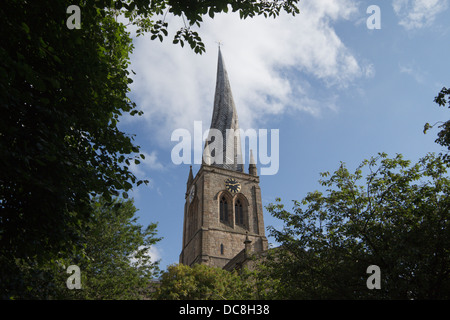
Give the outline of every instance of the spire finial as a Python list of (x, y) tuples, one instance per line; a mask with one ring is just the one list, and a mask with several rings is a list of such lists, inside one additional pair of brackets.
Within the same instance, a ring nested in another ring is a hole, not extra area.
[(206, 145), (204, 149), (202, 158), (203, 164), (210, 165), (211, 165), (211, 153), (208, 142)]
[(245, 252), (245, 256), (247, 259), (250, 255), (252, 250), (251, 248), (251, 244), (253, 242), (249, 239), (248, 234), (248, 230), (246, 233), (246, 237), (244, 241), (245, 249), (244, 247), (245, 251), (243, 252)]
[(256, 163), (253, 155), (253, 151), (254, 150), (250, 149), (250, 155), (249, 164), (253, 164), (256, 165)]
[(191, 184), (193, 180), (193, 177), (192, 166), (190, 166), (189, 176), (188, 177), (187, 183), (187, 187), (188, 189)]
[(256, 163), (254, 158), (252, 149), (250, 149), (249, 169), (249, 174), (252, 175), (257, 176), (257, 172)]

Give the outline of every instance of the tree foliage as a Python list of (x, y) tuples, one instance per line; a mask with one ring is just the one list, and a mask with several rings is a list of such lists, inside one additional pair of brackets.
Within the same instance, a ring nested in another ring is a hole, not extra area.
[[(130, 188), (148, 181), (138, 180), (129, 169), (132, 163), (138, 164), (144, 155), (139, 153), (140, 147), (134, 143), (133, 136), (119, 130), (117, 124), (122, 114), (141, 115), (136, 105), (127, 96), (132, 79), (128, 68), (133, 47), (131, 37), (124, 24), (117, 19), (119, 13), (138, 27), (138, 35), (150, 33), (153, 40), (168, 36), (166, 18), (168, 14), (181, 18), (184, 24), (174, 37), (174, 42), (183, 45), (186, 41), (197, 54), (205, 51), (200, 36), (191, 27), (201, 25), (202, 17), (230, 10), (239, 12), (242, 18), (261, 14), (276, 17), (282, 10), (296, 14), (296, 1), (248, 1), (100, 0), (91, 1), (81, 0), (41, 1), (5, 0), (0, 7), (2, 30), (0, 38), (0, 259), (1, 287), (5, 290), (26, 290), (26, 282), (21, 273), (25, 265), (32, 269), (45, 264), (57, 253), (70, 253), (70, 248), (80, 240), (82, 230), (92, 222), (90, 202), (98, 194), (108, 201), (120, 195), (127, 199)], [(69, 17), (67, 7), (77, 5), (81, 11), (81, 29), (68, 29), (66, 22)]]
[[(433, 125), (433, 126), (428, 123), (425, 124), (424, 129), (424, 134), (431, 128), (437, 124), (439, 124), (439, 128), (442, 130), (438, 134), (438, 138), (434, 141), (438, 144), (445, 147), (450, 151), (450, 120), (445, 122), (439, 122)], [(448, 106), (450, 109), (450, 89), (443, 87), (436, 97), (434, 98), (434, 102), (440, 106), (445, 107), (448, 101)], [(447, 151), (443, 156), (445, 160), (450, 161), (450, 156)]]
[(78, 265), (82, 271), (83, 290), (68, 290), (64, 288), (64, 298), (97, 299), (140, 299), (149, 294), (149, 282), (159, 274), (158, 261), (154, 261), (150, 251), (151, 247), (161, 240), (157, 235), (157, 224), (153, 223), (145, 227), (137, 223), (136, 210), (132, 200), (125, 201), (115, 200), (111, 205), (101, 199), (93, 203), (93, 220), (83, 235), (82, 240), (77, 247), (81, 249), (79, 254), (73, 256), (71, 261), (65, 260), (69, 263)]
[[(5, 298), (22, 299), (141, 299), (149, 295), (149, 282), (159, 274), (159, 262), (154, 260), (150, 253), (150, 248), (162, 239), (156, 236), (156, 224), (151, 224), (145, 227), (137, 223), (136, 210), (131, 199), (126, 201), (116, 199), (109, 204), (103, 199), (97, 199), (91, 203), (92, 222), (82, 230), (79, 240), (72, 246), (70, 256), (66, 253), (56, 254), (43, 264), (29, 264), (22, 260), (19, 266), (27, 289), (19, 291), (9, 291)], [(75, 289), (69, 290), (65, 284), (70, 275), (66, 272), (69, 265), (77, 265), (81, 272), (81, 289)]]
[(297, 4), (299, 0), (274, 0), (270, 1), (252, 0), (214, 0), (208, 1), (186, 0), (119, 0), (114, 2), (118, 13), (124, 13), (124, 15), (130, 22), (138, 26), (137, 35), (141, 35), (150, 32), (152, 40), (157, 39), (161, 41), (168, 36), (168, 23), (166, 19), (168, 14), (182, 19), (182, 27), (175, 33), (172, 43), (184, 46), (185, 42), (197, 53), (201, 53), (205, 51), (205, 47), (197, 31), (194, 31), (192, 27), (200, 27), (204, 17), (208, 16), (212, 18), (217, 14), (230, 12), (238, 12), (241, 19), (249, 18), (260, 15), (276, 18), (283, 11), (289, 14), (295, 15), (299, 13)]
[[(414, 165), (399, 155), (390, 160), (385, 153), (375, 158), (367, 159), (351, 174), (343, 163), (333, 174), (322, 173), (323, 179), (319, 181), (326, 190), (325, 194), (319, 191), (311, 192), (301, 201), (295, 201), (292, 212), (285, 209), (280, 199), (267, 207), (269, 213), (283, 221), (284, 227), (280, 230), (271, 227), (270, 232), (282, 246), (268, 256), (262, 276), (280, 279), (279, 284), (272, 289), (273, 295), (280, 298), (307, 299), (449, 299), (450, 292), (450, 180), (447, 174), (449, 164), (430, 153)], [(381, 290), (369, 290), (365, 284), (369, 275), (366, 271), (369, 265), (378, 265), (381, 270)]]
[(207, 265), (197, 264), (192, 267), (180, 264), (169, 266), (167, 270), (162, 275), (160, 284), (153, 298), (164, 300), (240, 300), (253, 298), (254, 293), (252, 283), (245, 275), (227, 271), (220, 268), (205, 266)]
[[(79, 228), (90, 219), (90, 198), (98, 194), (108, 199), (130, 190), (137, 179), (129, 170), (129, 162), (140, 158), (138, 146), (134, 145), (132, 137), (117, 129), (118, 118), (124, 113), (136, 113), (136, 107), (127, 96), (130, 79), (127, 68), (132, 47), (131, 40), (123, 26), (115, 21), (113, 16), (92, 6), (84, 6), (82, 17), (82, 28), (71, 30), (66, 27), (66, 9), (73, 1), (29, 1), (7, 0), (0, 9), (3, 24), (0, 54), (0, 155), (0, 240), (2, 275), (9, 275), (9, 280), (18, 285), (22, 282), (15, 267), (15, 259), (36, 260), (39, 264), (51, 259), (52, 253), (67, 250), (79, 235)], [(11, 275), (18, 275), (18, 279), (12, 279)], [(7, 280), (3, 278), (2, 285), (6, 284)]]

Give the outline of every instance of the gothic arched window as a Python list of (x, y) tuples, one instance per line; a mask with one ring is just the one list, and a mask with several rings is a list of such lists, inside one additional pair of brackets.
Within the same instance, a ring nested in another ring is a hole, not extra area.
[(222, 197), (220, 201), (220, 221), (223, 222), (228, 222), (228, 205), (227, 201), (225, 197)]
[(235, 223), (242, 226), (244, 225), (244, 217), (243, 206), (240, 200), (238, 199), (235, 203)]

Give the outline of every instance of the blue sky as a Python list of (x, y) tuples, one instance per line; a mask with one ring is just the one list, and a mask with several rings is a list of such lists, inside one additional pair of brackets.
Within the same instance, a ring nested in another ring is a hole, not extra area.
[[(398, 152), (414, 162), (428, 152), (439, 152), (443, 149), (434, 142), (438, 130), (434, 129), (423, 135), (423, 125), (448, 119), (448, 110), (439, 107), (432, 101), (442, 87), (450, 85), (448, 52), (450, 43), (449, 0), (340, 1), (322, 0), (303, 0), (300, 4), (301, 14), (294, 18), (284, 15), (276, 19), (257, 18), (241, 21), (235, 14), (219, 15), (213, 20), (207, 18), (199, 31), (206, 46), (206, 53), (197, 56), (189, 48), (171, 44), (170, 37), (162, 43), (150, 40), (150, 36), (135, 38), (131, 67), (136, 73), (130, 97), (144, 113), (143, 117), (123, 118), (120, 125), (122, 130), (136, 135), (135, 140), (147, 157), (145, 161), (132, 169), (138, 177), (150, 179), (150, 185), (137, 187), (130, 195), (134, 197), (141, 225), (158, 222), (159, 235), (165, 238), (151, 250), (156, 258), (160, 258), (162, 267), (178, 262), (182, 241), (183, 213), (189, 164), (174, 165), (171, 159), (171, 150), (178, 143), (171, 141), (171, 133), (178, 127), (193, 131), (194, 121), (203, 121), (203, 131), (209, 128), (212, 113), (217, 63), (217, 40), (223, 43), (222, 50), (232, 89), (241, 129), (279, 129), (279, 169), (276, 175), (260, 176), (263, 207), (280, 197), (290, 209), (290, 200), (301, 200), (308, 192), (319, 189), (320, 172), (336, 170), (342, 160), (352, 172), (364, 159), (383, 151), (393, 156)], [(372, 15), (365, 12), (370, 5), (379, 5), (381, 16), (381, 29), (368, 30), (366, 20)], [(265, 226), (281, 227), (280, 223), (265, 211)], [(178, 19), (168, 19), (171, 36), (183, 23)], [(199, 167), (194, 164), (194, 176)]]

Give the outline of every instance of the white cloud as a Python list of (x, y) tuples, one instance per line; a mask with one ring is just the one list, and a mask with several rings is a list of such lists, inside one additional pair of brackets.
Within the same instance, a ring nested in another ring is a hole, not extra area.
[[(153, 263), (154, 263), (161, 259), (161, 253), (159, 249), (155, 246), (150, 246), (150, 247), (146, 253), (146, 255), (149, 259), (150, 261), (148, 262)], [(131, 264), (135, 264), (142, 265), (143, 263), (141, 259), (136, 258), (137, 252), (145, 248), (145, 246), (140, 246), (134, 253), (130, 255), (129, 259)]]
[(393, 8), (395, 12), (400, 19), (399, 24), (408, 30), (421, 28), (426, 27), (431, 25), (439, 13), (447, 9), (448, 4), (448, 0), (393, 0)]
[(150, 154), (145, 152), (143, 152), (145, 159), (141, 160), (141, 163), (146, 167), (153, 170), (160, 170), (164, 169), (164, 166), (158, 160), (156, 151), (152, 151)]
[[(160, 144), (170, 146), (170, 136), (172, 131), (178, 128), (186, 128), (192, 132), (194, 120), (203, 120), (203, 130), (207, 130), (211, 120), (214, 93), (217, 59), (217, 41), (223, 42), (222, 50), (242, 128), (256, 127), (272, 116), (290, 112), (303, 112), (318, 116), (323, 110), (334, 109), (335, 96), (324, 97), (310, 84), (310, 80), (319, 81), (325, 87), (345, 87), (356, 78), (373, 74), (373, 67), (361, 65), (335, 32), (332, 25), (339, 20), (347, 20), (357, 13), (357, 7), (354, 1), (315, 0), (301, 3), (301, 14), (295, 17), (283, 15), (275, 19), (257, 18), (242, 20), (235, 14), (216, 15), (214, 19), (206, 19), (199, 31), (207, 50), (206, 54), (197, 55), (190, 50), (171, 43), (170, 35), (164, 42), (150, 41), (148, 36), (135, 39), (135, 51), (132, 57), (131, 69), (137, 72), (132, 88), (132, 97), (143, 111), (150, 131)], [(181, 26), (178, 20), (168, 20), (172, 35)]]
[(417, 83), (422, 84), (426, 84), (426, 74), (420, 70), (419, 66), (418, 65), (409, 63), (410, 64), (403, 63), (399, 63), (399, 68), (400, 72), (408, 75), (412, 77)]
[(139, 158), (140, 164), (136, 165), (134, 161), (130, 162), (129, 169), (136, 177), (139, 180), (148, 180), (148, 184), (144, 185), (143, 183), (140, 187), (135, 187), (128, 192), (129, 197), (136, 199), (140, 199), (142, 195), (142, 191), (146, 192), (145, 191), (144, 186), (156, 191), (159, 196), (162, 196), (162, 193), (159, 187), (155, 186), (152, 173), (151, 171), (162, 171), (166, 170), (166, 166), (165, 166), (159, 161), (156, 150), (150, 153), (141, 151), (140, 153), (144, 154), (145, 159)]
[(161, 255), (162, 257), (160, 250), (155, 246), (151, 246), (149, 250), (148, 255), (150, 256), (150, 260), (153, 262), (155, 262), (161, 259)]
[(160, 196), (162, 196), (161, 190), (154, 182), (153, 178), (154, 174), (152, 171), (164, 171), (168, 167), (163, 165), (158, 158), (158, 155), (156, 151), (152, 151), (151, 153), (141, 151), (139, 152), (145, 155), (145, 159), (139, 158), (140, 163), (136, 165), (134, 161), (130, 161), (129, 169), (135, 176), (139, 180), (147, 180), (149, 183), (133, 187), (133, 189), (128, 191), (128, 195), (130, 198), (139, 199), (143, 196), (145, 196), (146, 188), (153, 190)]
[(160, 163), (157, 157), (157, 152), (155, 151), (150, 152), (152, 153), (142, 152), (143, 151), (139, 152), (142, 153), (145, 157), (145, 159), (139, 158), (140, 164), (136, 165), (134, 161), (131, 162), (129, 168), (132, 173), (139, 179), (146, 179), (148, 169), (149, 170), (163, 170), (164, 166)]

